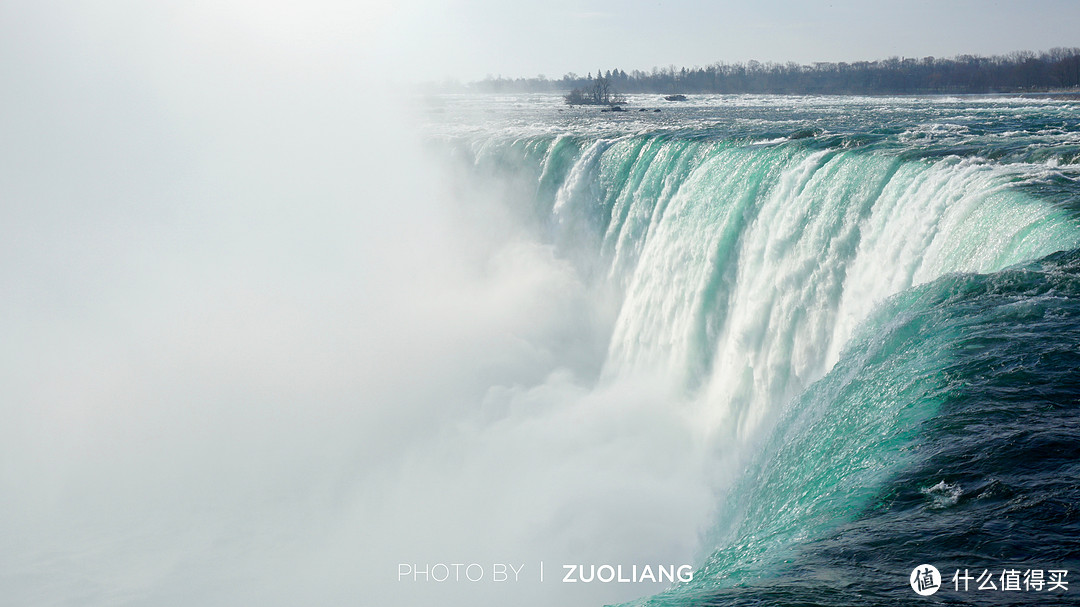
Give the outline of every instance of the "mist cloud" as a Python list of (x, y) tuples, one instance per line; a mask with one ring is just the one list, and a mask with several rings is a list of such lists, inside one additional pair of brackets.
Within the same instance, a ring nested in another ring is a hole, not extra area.
[[(0, 311), (5, 336), (0, 464), (1, 594), (23, 605), (412, 604), (440, 589), (396, 584), (397, 562), (427, 559), (620, 559), (624, 562), (689, 559), (709, 501), (692, 432), (659, 381), (594, 385), (612, 322), (611, 311), (569, 265), (508, 214), (470, 213), (450, 193), (454, 177), (422, 155), (408, 114), (369, 88), (386, 70), (368, 43), (353, 36), (379, 6), (299, 8), (288, 5), (113, 5), (8, 3), (4, 8), (2, 125)], [(451, 590), (446, 604), (503, 604), (506, 590), (487, 586)], [(610, 600), (607, 589), (559, 597), (563, 604)], [(542, 603), (553, 596), (522, 586), (514, 591)], [(470, 202), (492, 210), (506, 201)]]

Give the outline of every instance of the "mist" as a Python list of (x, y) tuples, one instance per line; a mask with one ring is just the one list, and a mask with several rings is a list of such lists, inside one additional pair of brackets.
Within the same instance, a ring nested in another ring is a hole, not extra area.
[(592, 604), (627, 599), (662, 588), (563, 587), (549, 584), (408, 584), (398, 580), (399, 563), (548, 562), (554, 575), (560, 562), (690, 563), (713, 501), (703, 442), (663, 376), (599, 380), (616, 307), (514, 213), (498, 189), (461, 187), (461, 177), (430, 157), (408, 102), (371, 89), (395, 70), (370, 37), (391, 8), (241, 3), (147, 6), (133, 3), (7, 3), (3, 13), (0, 172), (0, 323), (5, 337), (0, 430), (0, 596), (19, 605), (427, 604)]

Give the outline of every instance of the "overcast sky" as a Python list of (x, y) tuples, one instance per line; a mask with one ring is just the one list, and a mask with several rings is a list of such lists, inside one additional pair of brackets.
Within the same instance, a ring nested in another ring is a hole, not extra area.
[[(649, 70), (653, 67), (707, 65), (717, 62), (774, 61), (778, 62), (853, 61), (885, 58), (1000, 54), (1018, 50), (1044, 50), (1059, 46), (1080, 46), (1080, 3), (1075, 0), (901, 0), (887, 3), (862, 0), (752, 0), (705, 2), (686, 0), (551, 0), (536, 2), (493, 0), (423, 0), (405, 3), (386, 0), (234, 0), (142, 3), (128, 0), (27, 2), (11, 0), (0, 5), (0, 66), (26, 72), (28, 57), (77, 62), (88, 52), (108, 52), (117, 60), (161, 72), (159, 60), (182, 64), (196, 55), (236, 60), (245, 54), (269, 55), (332, 49), (330, 62), (364, 73), (369, 82), (373, 71), (388, 70), (399, 81), (474, 80), (487, 76), (528, 77), (543, 74), (554, 79), (568, 72), (586, 73), (600, 69)], [(326, 56), (311, 60), (309, 70), (325, 69)]]
[(1073, 0), (1032, 0), (1021, 2), (982, 0), (902, 0), (893, 2), (776, 0), (702, 2), (687, 0), (551, 0), (543, 2), (508, 2), (497, 0), (452, 0), (392, 9), (381, 29), (386, 56), (395, 56), (423, 79), (454, 77), (469, 81), (489, 75), (558, 77), (569, 71), (584, 73), (600, 68), (650, 69), (654, 66), (688, 66), (751, 60), (807, 63), (817, 61), (853, 61), (902, 56), (910, 57), (1001, 54), (1017, 50), (1044, 50), (1057, 46), (1080, 46), (1080, 3)]

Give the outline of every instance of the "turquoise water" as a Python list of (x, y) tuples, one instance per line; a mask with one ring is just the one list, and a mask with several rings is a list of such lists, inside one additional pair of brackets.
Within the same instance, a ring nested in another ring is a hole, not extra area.
[[(641, 604), (887, 604), (920, 598), (906, 586), (907, 571), (929, 561), (943, 571), (1007, 566), (1076, 569), (1080, 559), (1078, 398), (1080, 383), (1080, 104), (1071, 100), (999, 98), (700, 97), (676, 106), (650, 96), (633, 97), (626, 113), (563, 107), (557, 96), (444, 97), (432, 102), (428, 128), (432, 150), (453, 160), (474, 182), (502, 182), (505, 201), (525, 214), (549, 244), (598, 290), (613, 294), (617, 311), (596, 386), (646, 374), (669, 382), (715, 454), (718, 504), (703, 537), (695, 578)], [(937, 598), (994, 603), (1037, 601), (1036, 595), (964, 594), (947, 584)]]

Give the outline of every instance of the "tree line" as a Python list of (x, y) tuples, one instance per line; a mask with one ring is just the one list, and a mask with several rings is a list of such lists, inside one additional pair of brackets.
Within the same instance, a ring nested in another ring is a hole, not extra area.
[(1080, 88), (1080, 48), (1055, 48), (1041, 53), (1022, 51), (990, 57), (963, 55), (952, 58), (891, 58), (876, 61), (800, 64), (750, 61), (746, 63), (715, 63), (706, 67), (682, 68), (655, 68), (650, 72), (635, 70), (628, 73), (620, 69), (590, 72), (585, 77), (571, 72), (554, 81), (541, 75), (534, 78), (489, 78), (471, 85), (471, 89), (492, 92), (538, 92), (595, 91), (596, 81), (603, 81), (607, 90), (621, 93), (700, 94), (968, 94), (1045, 91)]

